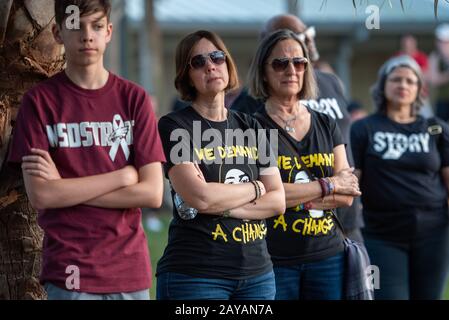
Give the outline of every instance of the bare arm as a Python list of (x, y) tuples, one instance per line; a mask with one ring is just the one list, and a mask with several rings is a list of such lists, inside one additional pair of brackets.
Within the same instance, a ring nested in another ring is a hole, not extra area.
[[(353, 198), (361, 195), (359, 188), (358, 178), (354, 174), (355, 168), (349, 168), (349, 163), (347, 157), (346, 150), (344, 145), (340, 145), (334, 148), (334, 172), (338, 175), (345, 170), (351, 170), (351, 179), (345, 180), (343, 184), (339, 182), (343, 182), (343, 180), (337, 179), (334, 178), (335, 186), (335, 194), (324, 198), (320, 205), (322, 206), (322, 209), (329, 209), (343, 207), (350, 207), (353, 203)], [(317, 204), (313, 204), (314, 207)]]
[(325, 210), (344, 207), (348, 207), (352, 205), (353, 201), (353, 197), (351, 196), (343, 195), (339, 195), (335, 194), (337, 195), (332, 195), (324, 197), (324, 199), (320, 199), (314, 200), (310, 203), (312, 203), (312, 208), (310, 209), (321, 210)]
[[(321, 188), (320, 190), (320, 194), (318, 198), (312, 199), (307, 201), (307, 202), (311, 202), (312, 206), (311, 209), (320, 210), (324, 210), (343, 207), (349, 207), (352, 205), (354, 196), (349, 195), (337, 194), (326, 196), (323, 198), (321, 198)], [(298, 205), (305, 202), (301, 202), (297, 204), (295, 205)]]
[[(335, 201), (338, 207), (343, 207), (352, 205), (353, 197), (359, 195), (357, 178), (353, 174), (353, 169), (349, 167), (344, 146), (343, 144), (334, 148), (334, 171), (337, 174), (332, 177), (335, 187)], [(287, 206), (289, 208), (295, 207), (302, 203), (306, 203), (312, 201), (314, 202), (314, 209), (318, 209), (318, 202), (322, 202), (323, 199), (321, 198), (322, 192), (320, 185), (317, 181), (308, 183), (301, 184), (285, 183), (284, 184)], [(333, 196), (324, 197), (324, 201), (328, 204), (322, 208), (326, 209), (334, 201)]]
[(217, 215), (221, 215), (223, 211), (242, 206), (255, 199), (256, 193), (253, 183), (234, 184), (214, 183), (208, 183), (198, 174), (198, 170), (193, 163), (185, 163), (173, 167), (169, 172), (169, 178), (174, 189), (190, 207), (196, 208), (199, 212), (208, 213), (217, 213)]
[(116, 171), (100, 175), (80, 178), (69, 179), (47, 180), (43, 178), (35, 176), (23, 169), (24, 182), (28, 196), (34, 208), (39, 209), (53, 209), (70, 207), (85, 203), (92, 199), (113, 191), (117, 189), (122, 188), (135, 183), (138, 177), (133, 178), (132, 168), (126, 168)]
[(291, 183), (284, 183), (285, 194), (286, 198), (286, 204), (287, 208), (292, 208), (297, 206), (302, 203), (306, 203), (316, 199), (321, 198), (322, 190), (318, 181), (314, 181), (307, 183), (297, 183), (299, 184)]
[(113, 172), (87, 177), (68, 179), (62, 179), (55, 165), (48, 152), (37, 149), (32, 149), (32, 155), (23, 157), (22, 170), (27, 193), (32, 205), (37, 209), (50, 209), (70, 207), (81, 204), (105, 194), (124, 187), (137, 183), (137, 172), (131, 165)]
[(162, 205), (163, 191), (163, 177), (161, 163), (158, 162), (149, 164), (139, 169), (139, 182), (135, 184), (116, 190), (89, 201), (85, 203), (88, 205), (104, 208), (154, 208), (158, 208)]
[(286, 208), (285, 201), (285, 194), (280, 174), (278, 169), (273, 167), (266, 170), (260, 177), (261, 182), (264, 184), (267, 193), (258, 200), (252, 203), (247, 204), (241, 207), (230, 210), (230, 216), (237, 219), (254, 220), (259, 220), (279, 215), (284, 213)]

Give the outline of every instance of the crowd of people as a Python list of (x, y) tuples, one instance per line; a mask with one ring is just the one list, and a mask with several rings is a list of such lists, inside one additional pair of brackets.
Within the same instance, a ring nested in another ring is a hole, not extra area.
[[(380, 68), (377, 81), (371, 92), (375, 108), (373, 115), (362, 114), (360, 108), (350, 106), (338, 77), (319, 69), (319, 53), (314, 40), (315, 30), (293, 15), (275, 16), (264, 24), (248, 76), (248, 82), (231, 106), (226, 104), (227, 93), (240, 87), (236, 64), (222, 39), (215, 32), (200, 30), (186, 35), (177, 45), (175, 86), (182, 101), (177, 109), (157, 120), (148, 94), (140, 87), (106, 70), (103, 64), (103, 55), (112, 36), (110, 0), (55, 0), (56, 24), (53, 29), (56, 41), (65, 47), (67, 63), (65, 70), (36, 86), (25, 95), (16, 121), (8, 162), (14, 170), (22, 170), (27, 193), (32, 204), (39, 212), (39, 223), (45, 234), (43, 250), (41, 283), (45, 286), (49, 299), (92, 300), (150, 299), (151, 268), (140, 208), (158, 208), (162, 202), (164, 173), (170, 184), (173, 212), (166, 249), (157, 266), (157, 300), (341, 300), (345, 298), (345, 236), (365, 245), (372, 263), (380, 269), (380, 289), (375, 291), (375, 299), (441, 299), (449, 268), (449, 214), (448, 210), (449, 164), (449, 102), (444, 99), (449, 93), (449, 26), (443, 25), (436, 29), (437, 49), (428, 59), (418, 51), (413, 36), (403, 38), (403, 48)], [(80, 29), (66, 29), (67, 6), (74, 4), (81, 9)], [(423, 115), (422, 107), (431, 105), (428, 93), (431, 87), (438, 87), (437, 117)], [(335, 101), (333, 110), (327, 109), (329, 99)]]

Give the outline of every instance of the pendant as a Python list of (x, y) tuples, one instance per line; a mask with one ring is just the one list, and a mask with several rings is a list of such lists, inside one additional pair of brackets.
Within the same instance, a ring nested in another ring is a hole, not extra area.
[(286, 132), (291, 133), (295, 133), (296, 131), (294, 127), (286, 126), (285, 128)]

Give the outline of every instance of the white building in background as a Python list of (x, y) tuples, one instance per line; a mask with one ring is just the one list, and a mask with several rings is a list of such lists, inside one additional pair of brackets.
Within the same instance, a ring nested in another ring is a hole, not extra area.
[[(258, 34), (262, 25), (274, 15), (289, 12), (295, 13), (309, 25), (315, 26), (317, 31), (317, 42), (322, 58), (331, 64), (346, 86), (349, 96), (362, 102), (365, 107), (370, 108), (369, 88), (374, 82), (379, 66), (399, 48), (399, 39), (402, 34), (410, 33), (416, 35), (421, 50), (429, 54), (433, 49), (433, 30), (439, 22), (449, 22), (449, 3), (442, 0), (438, 2), (438, 21), (434, 17), (434, 0), (403, 0), (403, 10), (399, 0), (355, 0), (357, 8), (353, 8), (353, 0), (166, 0), (154, 0), (156, 18), (162, 32), (163, 79), (164, 90), (160, 103), (161, 114), (168, 111), (172, 100), (176, 93), (173, 83), (174, 75), (174, 50), (180, 39), (189, 32), (200, 29), (208, 29), (220, 34), (233, 55), (238, 66), (241, 79), (245, 83), (246, 73), (258, 42)], [(128, 53), (121, 60), (122, 64), (121, 68), (122, 74), (144, 84), (151, 92), (151, 54), (141, 48), (147, 44), (142, 38), (143, 30), (142, 0), (126, 0), (128, 16), (126, 20), (126, 36), (122, 36), (122, 50)], [(380, 13), (376, 21), (376, 9)]]

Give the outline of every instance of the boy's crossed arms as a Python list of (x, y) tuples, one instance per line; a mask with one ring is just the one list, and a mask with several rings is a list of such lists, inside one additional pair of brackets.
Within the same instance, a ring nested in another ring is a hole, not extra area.
[(154, 208), (160, 207), (162, 203), (163, 187), (163, 178), (161, 164), (157, 162), (148, 164), (142, 167), (137, 171), (133, 166), (129, 165), (119, 170), (97, 175), (85, 177), (62, 179), (56, 166), (48, 152), (40, 149), (30, 149), (33, 154), (23, 157), (22, 168), (26, 190), (32, 205), (37, 209), (52, 209), (72, 207), (81, 204), (110, 209), (125, 208), (139, 208), (143, 207)]

